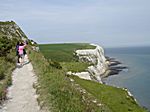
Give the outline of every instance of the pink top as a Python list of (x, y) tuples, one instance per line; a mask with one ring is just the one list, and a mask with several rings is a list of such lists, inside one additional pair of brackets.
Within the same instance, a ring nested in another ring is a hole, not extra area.
[(20, 55), (23, 54), (23, 50), (25, 46), (26, 45), (22, 46), (19, 46), (19, 47), (18, 51)]

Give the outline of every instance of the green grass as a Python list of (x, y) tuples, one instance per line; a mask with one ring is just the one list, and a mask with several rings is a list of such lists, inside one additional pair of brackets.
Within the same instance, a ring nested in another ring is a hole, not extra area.
[(46, 107), (50, 110), (56, 112), (96, 112), (100, 112), (101, 110), (101, 108), (91, 104), (91, 107), (89, 104), (89, 108), (84, 102), (83, 104), (81, 95), (82, 96), (76, 89), (72, 83), (71, 85), (69, 78), (65, 75), (66, 73), (67, 72), (63, 69), (57, 69), (52, 66), (50, 66), (49, 61), (43, 57), (44, 56), (40, 53), (35, 52), (31, 50), (29, 56), (32, 63), (35, 71), (38, 77), (38, 81), (39, 85), (35, 88), (37, 88), (37, 93), (41, 95), (40, 96), (38, 99), (39, 103), (42, 107)]
[[(15, 67), (15, 63), (16, 63), (15, 59), (15, 55), (16, 51), (15, 52), (15, 47), (17, 40), (17, 38), (10, 39), (0, 31), (0, 102), (2, 102), (6, 97), (6, 90), (9, 85), (11, 85), (12, 82), (11, 77), (12, 71)], [(0, 22), (0, 25), (3, 25), (14, 24), (13, 22)]]
[[(145, 110), (138, 105), (131, 97), (127, 98), (127, 94), (124, 90), (109, 86), (102, 84), (96, 83), (92, 81), (88, 81), (86, 80), (80, 79), (77, 77), (73, 77), (76, 83), (77, 83), (83, 88), (85, 89), (96, 98), (101, 102), (105, 105), (104, 110), (103, 112), (141, 112), (145, 112)], [(58, 62), (62, 67), (63, 72), (71, 71), (74, 72), (80, 72), (86, 70), (89, 65), (90, 64), (78, 62), (76, 57), (73, 54), (75, 50), (80, 49), (84, 49), (95, 48), (95, 47), (88, 44), (48, 44), (46, 45), (40, 45), (40, 49), (41, 51), (47, 59)], [(51, 76), (47, 76), (50, 78), (51, 78)], [(60, 79), (55, 79), (58, 80), (62, 80)], [(62, 84), (63, 86), (63, 83)]]
[(63, 62), (67, 62), (76, 61), (76, 60), (73, 54), (75, 50), (80, 49), (86, 49), (95, 48), (95, 46), (92, 46), (87, 43), (69, 43), (71, 44), (67, 43), (69, 44), (43, 44), (39, 45), (41, 51), (44, 55), (45, 57), (54, 61)]
[(90, 64), (86, 63), (78, 62), (78, 60), (76, 56), (74, 54), (75, 50), (80, 49), (92, 49), (96, 47), (94, 46), (89, 45), (91, 44), (85, 43), (68, 43), (63, 44), (45, 44), (39, 45), (40, 49), (40, 51), (44, 54), (45, 58), (50, 59), (50, 60), (58, 62), (62, 66), (64, 70), (68, 71), (77, 72), (85, 71), (89, 65)]
[[(12, 71), (15, 67), (15, 62), (13, 62), (10, 58), (8, 62), (8, 58), (6, 57), (0, 57), (0, 104), (6, 97), (6, 89), (10, 84), (11, 86), (12, 81), (11, 77)], [(10, 56), (11, 55), (15, 60), (15, 57), (13, 53), (13, 52), (9, 54), (6, 54)]]
[(98, 100), (102, 101), (102, 103), (108, 106), (112, 111), (113, 112), (131, 112), (129, 111), (136, 112), (144, 112), (145, 110), (138, 105), (133, 99), (134, 98), (128, 97), (127, 96), (127, 92), (120, 88), (116, 88), (111, 86), (106, 86), (108, 85), (101, 84), (94, 82), (86, 80), (83, 80), (77, 77), (73, 77), (77, 83), (81, 85), (84, 88), (90, 93), (95, 96)]
[(61, 67), (62, 66), (64, 70), (69, 71), (76, 72), (80, 72), (84, 71), (88, 68), (89, 64), (80, 62), (60, 62)]

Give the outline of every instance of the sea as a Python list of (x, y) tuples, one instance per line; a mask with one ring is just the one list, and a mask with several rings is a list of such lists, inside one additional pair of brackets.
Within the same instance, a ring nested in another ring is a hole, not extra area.
[(115, 75), (111, 76), (106, 79), (106, 83), (109, 85), (123, 87), (128, 89), (132, 94), (139, 104), (140, 105), (147, 108), (150, 112), (150, 46), (145, 46), (147, 47), (133, 47), (115, 48), (105, 48), (105, 55), (110, 57), (114, 58), (119, 61), (122, 62), (122, 66), (126, 66), (129, 68), (124, 70), (117, 75)]

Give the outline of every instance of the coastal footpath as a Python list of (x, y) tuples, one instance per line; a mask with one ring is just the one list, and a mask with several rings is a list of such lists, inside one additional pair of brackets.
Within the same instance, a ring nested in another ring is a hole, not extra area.
[[(3, 110), (12, 110), (10, 106), (15, 105), (11, 101), (21, 102), (21, 106), (17, 105), (20, 110), (22, 110), (25, 103), (26, 112), (30, 112), (29, 108), (34, 110), (34, 108), (38, 111), (42, 110), (46, 110), (52, 112), (108, 112), (130, 112), (128, 111), (137, 112), (146, 112), (146, 110), (139, 106), (132, 97), (129, 96), (127, 91), (122, 89), (102, 84), (101, 74), (105, 73), (108, 65), (107, 60), (104, 56), (104, 52), (102, 48), (98, 46), (94, 46), (87, 43), (73, 43), (53, 44), (49, 44), (39, 45), (32, 41), (27, 38), (27, 37), (15, 22), (11, 21), (12, 22), (6, 21), (8, 22), (0, 22), (0, 57), (0, 94), (1, 104), (7, 99), (7, 95), (9, 96), (8, 88), (11, 84), (13, 88), (12, 96), (13, 95), (13, 99), (8, 99), (8, 105), (4, 106)], [(17, 41), (27, 39), (29, 43), (27, 48), (27, 52), (31, 63), (26, 65), (22, 68), (18, 68), (13, 72), (13, 76), (11, 75), (16, 66), (15, 53), (15, 46)], [(89, 79), (91, 80), (86, 80), (74, 75), (68, 75), (69, 70), (71, 74), (72, 73), (83, 73), (81, 72), (89, 73)], [(27, 94), (31, 95), (29, 100), (28, 98), (28, 102), (22, 102), (25, 98), (21, 91), (27, 88), (29, 87), (29, 91), (27, 90)], [(30, 85), (28, 85), (24, 88), (20, 85), (24, 85), (30, 81)], [(34, 99), (33, 105), (30, 105), (30, 99)], [(23, 80), (21, 76), (25, 76), (27, 80)], [(31, 71), (31, 64), (33, 65), (33, 69)], [(18, 84), (20, 77), (22, 81)], [(21, 92), (19, 92), (17, 88), (20, 88)], [(17, 98), (22, 95), (21, 99)], [(37, 82), (32, 86), (33, 82)], [(22, 70), (27, 72), (22, 73)], [(39, 50), (35, 49), (39, 47)], [(34, 80), (28, 80), (28, 78)], [(35, 75), (36, 81), (34, 78)], [(21, 93), (21, 95), (17, 95)], [(17, 111), (16, 109), (13, 110)], [(29, 107), (32, 106), (32, 108)]]

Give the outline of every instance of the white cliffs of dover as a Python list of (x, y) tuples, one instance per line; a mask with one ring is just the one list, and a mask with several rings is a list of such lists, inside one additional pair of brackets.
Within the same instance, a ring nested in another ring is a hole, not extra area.
[(87, 72), (73, 73), (71, 71), (66, 74), (70, 75), (75, 75), (83, 79), (92, 80), (94, 80), (98, 82), (102, 83), (101, 79), (101, 75), (105, 73), (108, 67), (108, 62), (106, 62), (106, 59), (104, 55), (104, 51), (103, 48), (98, 45), (90, 44), (97, 47), (94, 49), (90, 49), (76, 50), (75, 52), (77, 56), (78, 56), (80, 61), (85, 62), (89, 62), (91, 64), (86, 71)]

